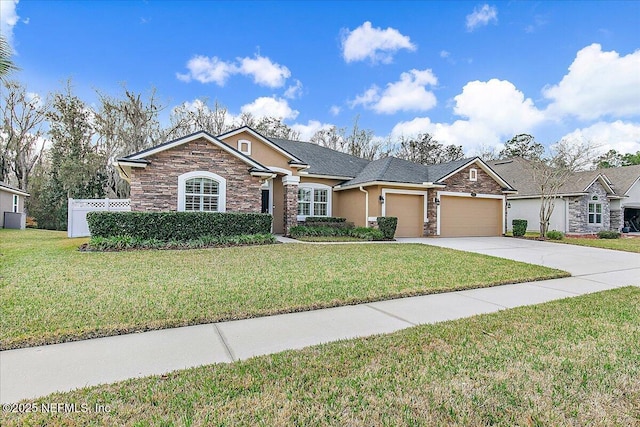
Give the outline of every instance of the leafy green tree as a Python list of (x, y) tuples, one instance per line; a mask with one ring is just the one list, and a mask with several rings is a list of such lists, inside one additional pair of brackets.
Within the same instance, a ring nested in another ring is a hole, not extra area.
[(541, 144), (535, 141), (535, 137), (528, 134), (518, 134), (505, 143), (505, 148), (500, 152), (499, 157), (502, 159), (506, 159), (516, 157), (521, 157), (528, 160), (541, 159), (545, 151), (545, 147)]
[(630, 153), (623, 155), (622, 164), (624, 166), (636, 165), (640, 165), (640, 151), (639, 151), (634, 154)]
[(4, 81), (7, 75), (14, 71), (20, 70), (13, 62), (11, 58), (11, 48), (8, 43), (4, 36), (0, 35), (0, 80)]
[(53, 144), (49, 152), (50, 172), (48, 180), (44, 183), (40, 197), (41, 212), (34, 213), (40, 228), (66, 230), (68, 198), (103, 198), (106, 180), (105, 161), (104, 154), (99, 152), (96, 145), (92, 141), (95, 132), (91, 123), (93, 113), (86, 104), (73, 94), (70, 81), (64, 93), (53, 94), (52, 108), (48, 115), (50, 125), (49, 136)]
[(612, 149), (606, 153), (601, 155), (594, 161), (594, 165), (598, 168), (611, 168), (618, 167), (622, 166), (624, 162), (623, 155), (619, 153), (616, 150)]

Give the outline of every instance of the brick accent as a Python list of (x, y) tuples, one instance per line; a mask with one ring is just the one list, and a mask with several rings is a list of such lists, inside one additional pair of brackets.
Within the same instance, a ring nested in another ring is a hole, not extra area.
[(297, 217), (298, 211), (298, 183), (284, 183), (284, 234), (289, 236), (289, 231), (291, 227), (298, 225)]
[[(569, 203), (569, 233), (597, 233), (598, 231), (610, 229), (610, 205), (608, 200), (606, 191), (599, 182), (595, 182), (589, 189), (588, 194), (583, 196), (573, 198)], [(602, 224), (588, 224), (588, 204), (591, 202), (599, 202), (602, 206)], [(593, 200), (594, 195), (598, 197), (597, 201)]]
[(145, 158), (151, 163), (144, 169), (132, 168), (131, 179), (131, 211), (177, 211), (178, 193), (178, 176), (187, 172), (200, 171), (206, 171), (215, 173), (226, 179), (226, 211), (235, 212), (261, 212), (261, 187), (260, 178), (251, 176), (249, 172), (249, 165), (204, 139), (199, 139)]
[(437, 206), (434, 201), (436, 197), (437, 191), (436, 189), (428, 189), (427, 192), (428, 196), (427, 209), (427, 215), (428, 221), (424, 227), (424, 236), (436, 236), (437, 230)]

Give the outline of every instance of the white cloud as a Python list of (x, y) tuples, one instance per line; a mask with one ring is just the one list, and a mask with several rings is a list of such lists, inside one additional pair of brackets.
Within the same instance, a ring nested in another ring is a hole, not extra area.
[(515, 87), (510, 81), (492, 79), (487, 82), (473, 81), (464, 85), (462, 93), (454, 97), (455, 103), (454, 112), (459, 116), (467, 118), (471, 121), (482, 122), (494, 129), (501, 134), (511, 134), (529, 131), (532, 127), (544, 120), (544, 114), (534, 106), (533, 101), (529, 98), (525, 99), (524, 94)]
[(378, 86), (373, 86), (350, 102), (352, 108), (358, 105), (362, 105), (378, 113), (385, 114), (391, 114), (401, 111), (426, 111), (434, 107), (437, 102), (435, 95), (426, 89), (427, 85), (433, 86), (437, 84), (437, 78), (430, 69), (422, 70), (413, 69), (408, 72), (402, 73), (399, 81), (387, 84), (386, 88), (382, 92)]
[(273, 88), (282, 87), (287, 79), (291, 76), (290, 70), (285, 66), (272, 62), (269, 58), (256, 55), (255, 58), (251, 58), (247, 57), (238, 59), (240, 64), (238, 68), (239, 72), (245, 75), (252, 76), (256, 84)]
[(393, 59), (393, 54), (400, 49), (406, 49), (410, 51), (416, 50), (416, 46), (411, 42), (409, 37), (403, 35), (397, 30), (390, 27), (384, 30), (380, 28), (373, 28), (371, 22), (367, 21), (352, 31), (344, 30), (342, 41), (343, 57), (347, 63), (357, 61), (362, 61), (368, 59), (373, 63), (381, 62), (384, 63), (390, 63)]
[(603, 52), (599, 44), (592, 44), (579, 51), (569, 69), (569, 73), (565, 75), (559, 84), (543, 89), (543, 96), (553, 101), (548, 108), (548, 115), (571, 115), (583, 120), (592, 120), (607, 116), (618, 118), (636, 116), (640, 116), (640, 49), (622, 58), (616, 51)]
[(11, 48), (13, 49), (13, 27), (17, 24), (19, 17), (16, 11), (16, 7), (19, 1), (20, 0), (0, 0), (0, 34), (2, 34)]
[(176, 73), (176, 77), (181, 81), (188, 82), (195, 80), (201, 83), (209, 83), (213, 82), (220, 86), (224, 86), (229, 78), (233, 75), (240, 74), (252, 77), (255, 84), (273, 88), (278, 87), (282, 87), (291, 75), (291, 73), (287, 67), (273, 62), (268, 58), (257, 55), (253, 58), (237, 58), (237, 62), (224, 61), (215, 56), (210, 58), (202, 55), (196, 55), (187, 62), (188, 73)]
[(510, 82), (493, 79), (487, 82), (476, 81), (467, 83), (460, 94), (454, 98), (455, 103), (453, 109), (454, 113), (463, 118), (452, 123), (434, 123), (427, 117), (417, 117), (412, 120), (400, 122), (392, 130), (391, 135), (394, 139), (403, 136), (415, 136), (420, 133), (430, 133), (435, 139), (444, 144), (451, 144), (462, 145), (466, 151), (476, 150), (481, 146), (499, 147), (503, 141), (518, 133), (531, 132), (534, 127), (544, 121), (544, 114), (535, 107), (531, 99), (525, 99), (524, 95)]
[(329, 129), (334, 125), (326, 123), (322, 123), (316, 120), (309, 120), (306, 125), (297, 123), (292, 125), (291, 127), (294, 131), (299, 132), (301, 141), (309, 141), (314, 134), (318, 131), (322, 129)]
[(586, 128), (577, 129), (561, 138), (571, 140), (583, 140), (590, 141), (597, 146), (600, 153), (604, 153), (613, 149), (623, 154), (630, 153), (635, 153), (640, 151), (640, 123), (627, 123), (619, 120), (614, 122), (598, 122)]
[(477, 28), (481, 26), (485, 26), (492, 22), (497, 23), (498, 20), (497, 15), (497, 9), (493, 6), (489, 6), (488, 4), (484, 4), (481, 8), (475, 7), (474, 12), (466, 16), (466, 27), (468, 31), (473, 31)]
[(441, 58), (449, 58), (450, 56), (450, 52), (446, 51), (447, 50), (442, 50), (439, 55), (440, 55)]
[(202, 55), (196, 55), (187, 62), (188, 73), (184, 74), (178, 73), (176, 75), (179, 80), (186, 82), (193, 80), (197, 80), (201, 83), (209, 83), (214, 82), (220, 86), (224, 86), (231, 75), (237, 72), (237, 68), (233, 64), (222, 61), (215, 56), (210, 58)]
[(288, 104), (287, 100), (281, 98), (267, 97), (259, 97), (251, 103), (243, 105), (241, 108), (241, 112), (246, 113), (250, 113), (257, 118), (268, 117), (266, 116), (284, 119), (295, 119), (299, 114), (298, 110), (293, 110)]
[(286, 91), (284, 92), (284, 96), (285, 98), (294, 99), (300, 96), (301, 96), (302, 92), (303, 85), (300, 81), (296, 79), (294, 85), (288, 87)]
[(336, 105), (332, 105), (330, 108), (329, 112), (334, 116), (335, 116), (339, 115), (342, 109), (341, 107)]

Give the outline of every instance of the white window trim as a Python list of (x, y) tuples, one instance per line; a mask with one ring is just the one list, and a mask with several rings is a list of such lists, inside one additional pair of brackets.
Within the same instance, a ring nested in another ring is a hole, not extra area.
[[(250, 156), (251, 154), (251, 141), (244, 139), (240, 139), (237, 144), (238, 150), (239, 151), (244, 154)], [(246, 144), (247, 148), (247, 150), (243, 150), (242, 148), (243, 144)]]
[(219, 186), (218, 205), (218, 212), (226, 212), (226, 179), (214, 173), (205, 171), (194, 171), (183, 174), (178, 177), (178, 197), (177, 210), (181, 212), (185, 211), (185, 185), (187, 180), (194, 178), (208, 178), (217, 181)]
[[(327, 190), (327, 217), (332, 216), (332, 187), (324, 184), (314, 183), (301, 183), (298, 185), (298, 189), (309, 189), (314, 190), (316, 189)], [(297, 215), (297, 221), (305, 221), (307, 217), (306, 215)], [(314, 203), (313, 198), (313, 193), (312, 191), (311, 205), (312, 207)], [(314, 215), (308, 216), (318, 216), (320, 215)]]
[[(437, 191), (436, 196), (440, 201), (442, 196), (467, 197), (482, 198), (499, 199), (503, 199), (502, 208), (502, 234), (506, 233), (506, 226), (505, 222), (506, 210), (506, 195), (483, 194), (467, 193), (463, 193), (442, 191)], [(441, 230), (441, 209), (440, 204), (437, 204), (436, 213), (437, 218), (436, 225), (436, 235), (440, 236)], [(475, 196), (471, 195), (475, 194)]]
[(19, 195), (15, 194), (13, 196), (12, 204), (13, 204), (12, 208), (12, 212), (17, 213), (19, 209)]
[[(596, 201), (597, 200), (593, 200), (588, 202), (587, 211), (587, 224), (592, 225), (601, 225), (603, 224), (603, 220), (604, 210), (602, 202)], [(594, 215), (594, 222), (589, 222), (589, 217), (590, 215)], [(594, 211), (590, 213), (589, 207), (590, 205), (594, 205)], [(598, 214), (596, 205), (600, 205), (600, 211)], [(598, 215), (600, 217), (600, 221), (598, 223), (597, 219)]]
[(473, 168), (472, 167), (469, 171), (469, 180), (472, 181), (477, 181), (477, 169)]

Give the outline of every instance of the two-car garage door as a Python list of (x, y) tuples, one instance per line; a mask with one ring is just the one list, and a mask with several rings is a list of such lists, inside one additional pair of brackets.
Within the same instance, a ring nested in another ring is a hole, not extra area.
[[(492, 198), (449, 196), (441, 196), (440, 201), (440, 237), (486, 236), (500, 236), (503, 230), (502, 219), (503, 208), (502, 203), (502, 198)], [(423, 195), (390, 193), (385, 193), (386, 216), (394, 216), (398, 218), (398, 224), (396, 232), (396, 237), (419, 237), (423, 236), (424, 214), (424, 200)]]
[(447, 196), (440, 197), (440, 236), (445, 237), (484, 236), (500, 236), (502, 233), (502, 199), (469, 197)]

